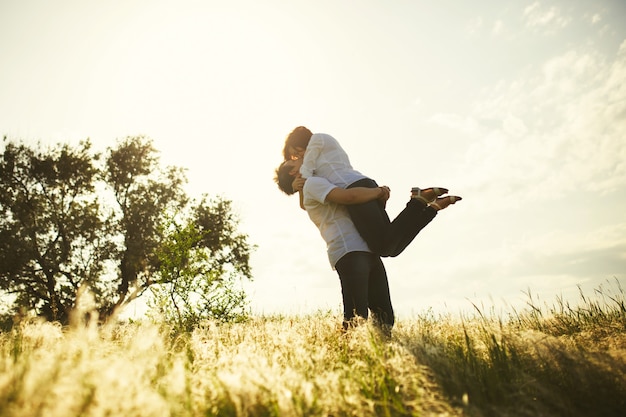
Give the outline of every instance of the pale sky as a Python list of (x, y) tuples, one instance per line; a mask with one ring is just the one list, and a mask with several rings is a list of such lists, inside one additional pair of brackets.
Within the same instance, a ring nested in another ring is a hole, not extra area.
[(100, 152), (124, 137), (142, 134), (152, 138), (165, 163), (187, 168), (190, 195), (220, 195), (232, 200), (241, 221), (240, 228), (258, 248), (252, 258), (254, 282), (246, 286), (254, 313), (309, 313), (319, 309), (341, 311), (339, 279), (328, 263), (323, 240), (294, 197), (283, 196), (272, 181), (286, 135), (299, 124), (336, 137), (346, 149), (355, 168), (393, 189), (387, 212), (394, 218), (406, 203), (411, 187), (445, 186), (465, 200), (441, 212), (400, 257), (385, 259), (394, 306), (400, 319), (427, 310), (455, 313), (479, 306), (501, 310), (525, 305), (527, 292), (552, 305), (558, 296), (577, 302), (579, 285), (589, 295), (597, 287), (626, 282), (626, 4), (619, 0), (500, 1), (266, 0), (193, 1), (117, 0), (0, 0), (0, 135), (30, 143), (76, 142), (89, 137)]

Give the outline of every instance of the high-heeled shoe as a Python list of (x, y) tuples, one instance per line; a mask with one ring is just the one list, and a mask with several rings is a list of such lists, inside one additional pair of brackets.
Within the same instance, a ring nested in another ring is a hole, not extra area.
[(449, 206), (450, 205), (454, 204), (458, 201), (462, 200), (463, 199), (459, 196), (444, 196), (446, 197), (441, 197), (437, 198), (434, 202), (430, 203), (430, 207), (434, 208), (438, 211), (443, 209)]
[(417, 199), (417, 200), (421, 201), (426, 204), (429, 204), (433, 202), (439, 197), (448, 192), (448, 189), (441, 187), (434, 187), (423, 189), (418, 188), (420, 187), (413, 187), (411, 190), (411, 198)]

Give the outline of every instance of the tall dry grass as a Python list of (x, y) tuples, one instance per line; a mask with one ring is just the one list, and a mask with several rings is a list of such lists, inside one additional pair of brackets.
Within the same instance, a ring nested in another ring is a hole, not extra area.
[(409, 320), (400, 320), (390, 340), (380, 335), (370, 325), (362, 325), (345, 334), (339, 330), (340, 317), (328, 311), (305, 316), (256, 317), (245, 323), (226, 324), (208, 323), (192, 332), (173, 337), (169, 327), (150, 323), (129, 323), (101, 326), (78, 324), (68, 328), (41, 322), (22, 323), (8, 333), (0, 334), (0, 416), (45, 416), (402, 416), (406, 415), (535, 416), (622, 416), (626, 407), (626, 311), (622, 289), (616, 293), (598, 292), (591, 298), (581, 294), (582, 303), (574, 308), (560, 300), (552, 307), (535, 305), (531, 298), (528, 309), (503, 318), (477, 310), (475, 316), (455, 317), (427, 312)]

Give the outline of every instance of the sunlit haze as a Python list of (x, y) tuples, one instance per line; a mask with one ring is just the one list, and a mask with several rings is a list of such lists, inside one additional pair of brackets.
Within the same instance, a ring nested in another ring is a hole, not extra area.
[(401, 318), (427, 310), (457, 312), (471, 309), (473, 304), (500, 309), (525, 305), (529, 293), (550, 304), (557, 296), (576, 301), (579, 287), (588, 290), (626, 279), (626, 3), (619, 0), (496, 1), (369, 1), (365, 0), (269, 1), (3, 0), (0, 5), (0, 135), (30, 143), (76, 142), (89, 137), (99, 152), (126, 136), (145, 135), (153, 139), (164, 163), (187, 168), (189, 194), (221, 195), (233, 201), (241, 229), (257, 247), (252, 258), (254, 280), (247, 288), (254, 313), (306, 313), (321, 309), (341, 309), (340, 282), (327, 261), (324, 242), (295, 197), (282, 195), (272, 181), (286, 135), (298, 125), (336, 137), (347, 151), (355, 168), (393, 190), (387, 209), (393, 218), (405, 205), (412, 186), (444, 186), (464, 201), (441, 212), (400, 257), (385, 259), (395, 309)]

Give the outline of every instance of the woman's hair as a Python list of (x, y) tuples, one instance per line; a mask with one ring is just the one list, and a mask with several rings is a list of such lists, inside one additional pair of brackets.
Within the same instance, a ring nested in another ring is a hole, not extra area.
[(283, 153), (285, 160), (290, 160), (292, 156), (290, 152), (290, 148), (294, 148), (298, 147), (307, 149), (306, 148), (313, 134), (309, 129), (303, 126), (298, 126), (286, 137)]
[(282, 162), (280, 166), (276, 169), (275, 174), (274, 180), (277, 184), (279, 189), (287, 195), (291, 195), (295, 193), (293, 189), (292, 185), (294, 178), (290, 173), (292, 168), (286, 163), (291, 161), (287, 160)]

